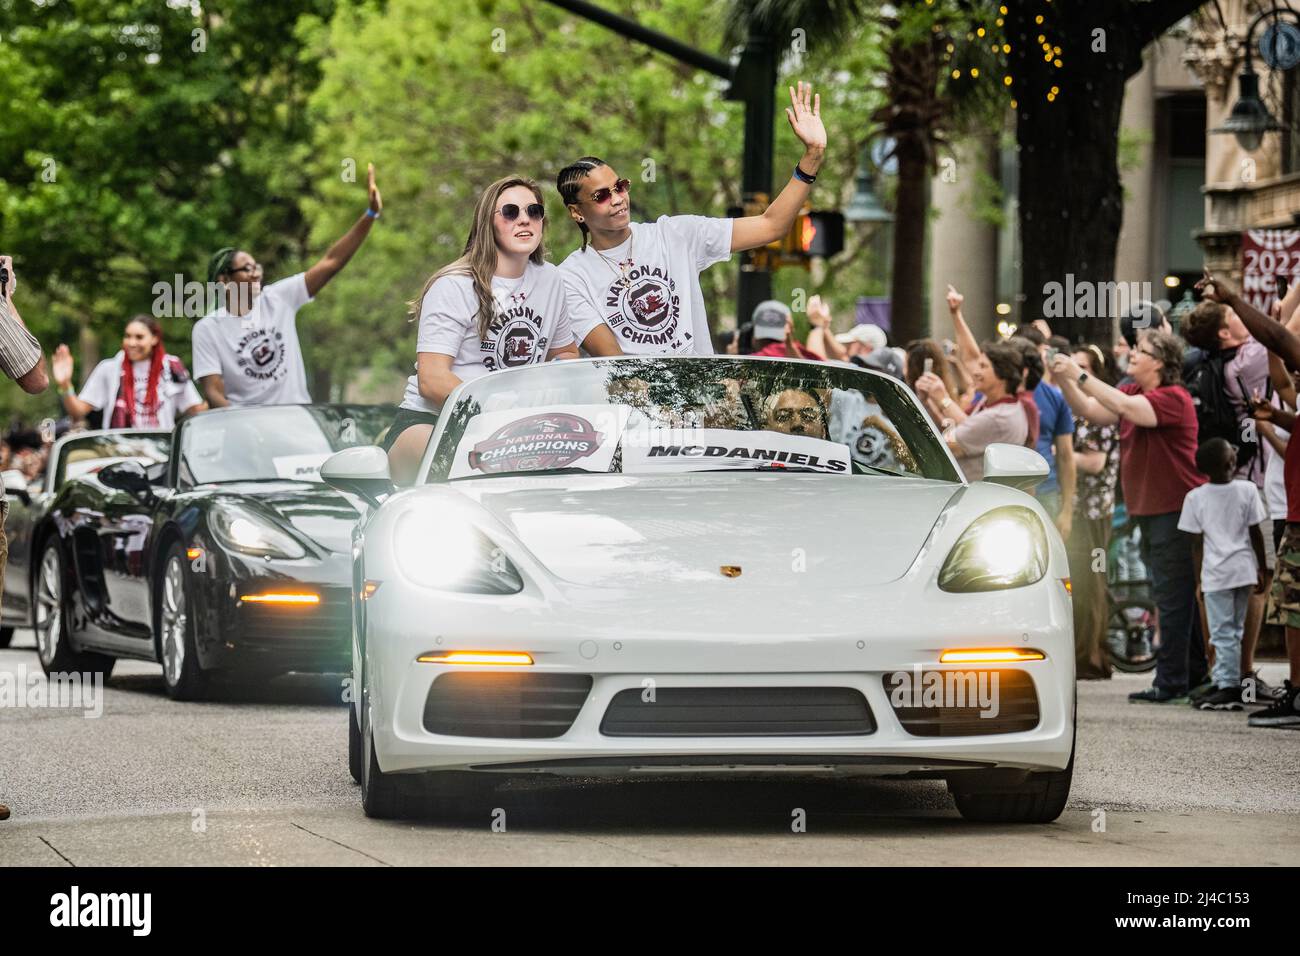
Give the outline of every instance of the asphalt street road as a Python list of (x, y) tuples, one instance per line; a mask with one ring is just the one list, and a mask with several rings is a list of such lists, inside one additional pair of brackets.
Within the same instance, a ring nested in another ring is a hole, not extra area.
[[(67, 709), (0, 708), (0, 801), (10, 806), (13, 818), (0, 824), (0, 865), (586, 865), (974, 865), (987, 864), (1177, 865), (1290, 864), (1300, 861), (1300, 732), (1247, 729), (1244, 715), (1127, 703), (1124, 695), (1148, 682), (1143, 676), (1080, 684), (1078, 750), (1071, 804), (1056, 824), (1037, 826), (988, 826), (961, 821), (941, 782), (856, 781), (810, 777), (742, 781), (713, 779), (548, 782), (538, 778), (505, 784), (484, 805), (467, 807), (454, 820), (367, 821), (346, 768), (346, 718), (338, 677), (289, 677), (212, 702), (180, 704), (166, 698), (158, 666), (126, 661), (107, 685), (102, 716), (91, 719)], [(0, 652), (0, 672), (39, 671), (30, 633), (18, 633), (13, 648)], [(1265, 679), (1281, 681), (1282, 665), (1265, 665)], [(793, 832), (794, 811), (804, 810), (806, 832)]]

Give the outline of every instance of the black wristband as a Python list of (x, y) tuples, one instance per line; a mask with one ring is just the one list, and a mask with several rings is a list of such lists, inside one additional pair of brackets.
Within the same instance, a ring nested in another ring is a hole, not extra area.
[(793, 173), (793, 176), (800, 181), (810, 185), (816, 182), (816, 176), (808, 174), (802, 170), (799, 164), (795, 165)]

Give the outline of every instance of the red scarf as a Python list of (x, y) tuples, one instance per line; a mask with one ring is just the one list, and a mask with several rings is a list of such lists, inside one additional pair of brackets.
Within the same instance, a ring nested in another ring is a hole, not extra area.
[(148, 427), (158, 427), (157, 411), (159, 407), (158, 388), (164, 361), (166, 357), (160, 336), (152, 351), (144, 408), (140, 421), (136, 421), (135, 406), (135, 389), (133, 373), (133, 363), (124, 350), (120, 385), (109, 424), (109, 428)]

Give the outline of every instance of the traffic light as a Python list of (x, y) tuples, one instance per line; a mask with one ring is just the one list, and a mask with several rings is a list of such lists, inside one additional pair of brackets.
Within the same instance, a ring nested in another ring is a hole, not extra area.
[(810, 211), (799, 216), (796, 224), (798, 231), (799, 252), (806, 256), (828, 258), (842, 251), (844, 243), (844, 217), (842, 213), (833, 211)]

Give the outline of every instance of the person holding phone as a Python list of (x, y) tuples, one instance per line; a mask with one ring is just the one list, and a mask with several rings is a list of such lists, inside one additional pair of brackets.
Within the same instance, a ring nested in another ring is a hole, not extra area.
[(614, 332), (623, 351), (630, 354), (714, 354), (699, 278), (702, 271), (740, 251), (759, 248), (786, 235), (807, 198), (820, 170), (826, 145), (826, 132), (820, 116), (820, 95), (813, 96), (811, 84), (800, 83), (790, 90), (791, 107), (785, 111), (792, 130), (806, 148), (784, 189), (762, 214), (734, 219), (693, 215), (663, 216), (653, 223), (630, 221), (631, 184), (602, 159), (586, 155), (560, 171), (556, 186), (582, 236), (582, 245), (560, 265), (576, 336), (589, 353), (588, 337), (603, 324)]

